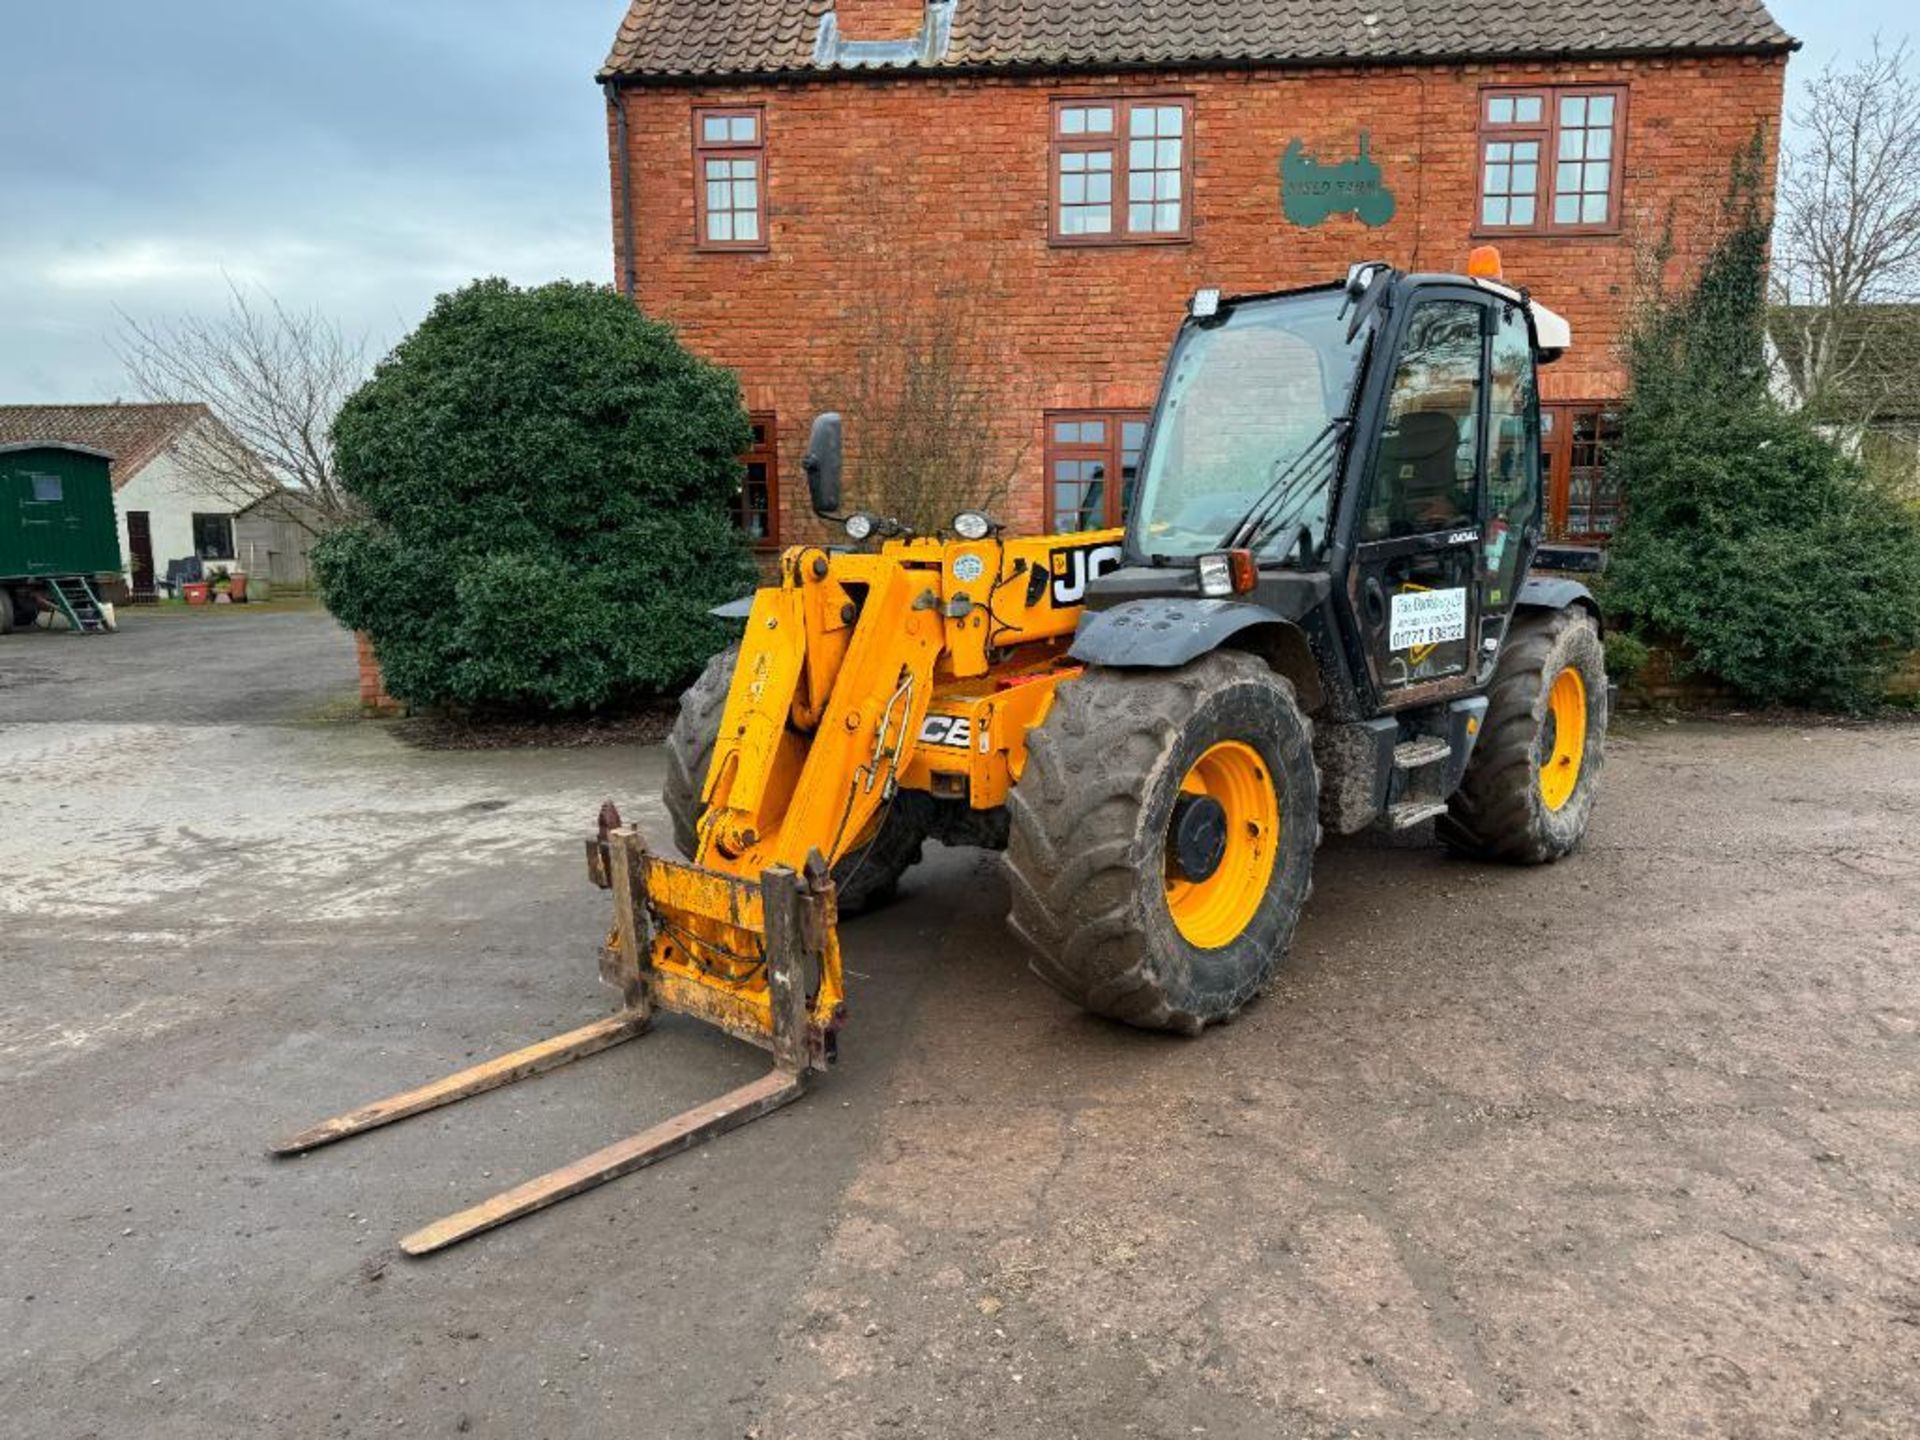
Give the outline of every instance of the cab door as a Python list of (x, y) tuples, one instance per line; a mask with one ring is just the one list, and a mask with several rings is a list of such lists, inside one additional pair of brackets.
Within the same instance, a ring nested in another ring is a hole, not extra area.
[(1484, 588), (1481, 581), (1488, 338), (1493, 316), (1489, 297), (1463, 287), (1419, 293), (1400, 324), (1397, 351), (1358, 510), (1348, 597), (1357, 621), (1367, 666), (1383, 708), (1424, 702), (1474, 686)]

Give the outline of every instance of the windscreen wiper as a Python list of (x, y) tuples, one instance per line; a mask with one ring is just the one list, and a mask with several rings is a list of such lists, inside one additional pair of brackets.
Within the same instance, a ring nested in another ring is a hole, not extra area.
[(1254, 539), (1273, 521), (1301, 482), (1314, 478), (1317, 470), (1324, 465), (1330, 480), (1339, 450), (1339, 443), (1352, 424), (1350, 417), (1338, 416), (1329, 420), (1319, 433), (1290, 462), (1276, 462), (1274, 476), (1248, 509), (1220, 542), (1220, 549), (1251, 548)]

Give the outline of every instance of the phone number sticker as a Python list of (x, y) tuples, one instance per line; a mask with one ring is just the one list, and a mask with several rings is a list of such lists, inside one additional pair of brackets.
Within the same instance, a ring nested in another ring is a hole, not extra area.
[(1392, 596), (1389, 627), (1389, 650), (1397, 651), (1437, 645), (1464, 639), (1466, 632), (1466, 591), (1463, 587), (1438, 590), (1406, 590)]

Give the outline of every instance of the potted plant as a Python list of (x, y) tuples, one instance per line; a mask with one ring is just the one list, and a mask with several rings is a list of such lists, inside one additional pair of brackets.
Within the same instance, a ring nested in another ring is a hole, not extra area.
[(222, 566), (214, 566), (208, 570), (206, 579), (212, 602), (216, 604), (232, 603), (233, 580), (229, 568)]

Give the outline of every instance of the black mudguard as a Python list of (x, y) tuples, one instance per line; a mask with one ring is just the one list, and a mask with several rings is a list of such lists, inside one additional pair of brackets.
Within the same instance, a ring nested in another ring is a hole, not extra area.
[(1083, 614), (1069, 655), (1077, 661), (1111, 667), (1174, 668), (1219, 648), (1228, 639), (1253, 627), (1267, 625), (1294, 627), (1285, 617), (1264, 606), (1237, 600), (1177, 596), (1130, 600), (1110, 609)]
[(1556, 611), (1576, 606), (1586, 610), (1592, 615), (1597, 629), (1604, 633), (1604, 618), (1599, 604), (1587, 587), (1578, 581), (1560, 577), (1530, 576), (1523, 583), (1515, 600), (1515, 610)]

